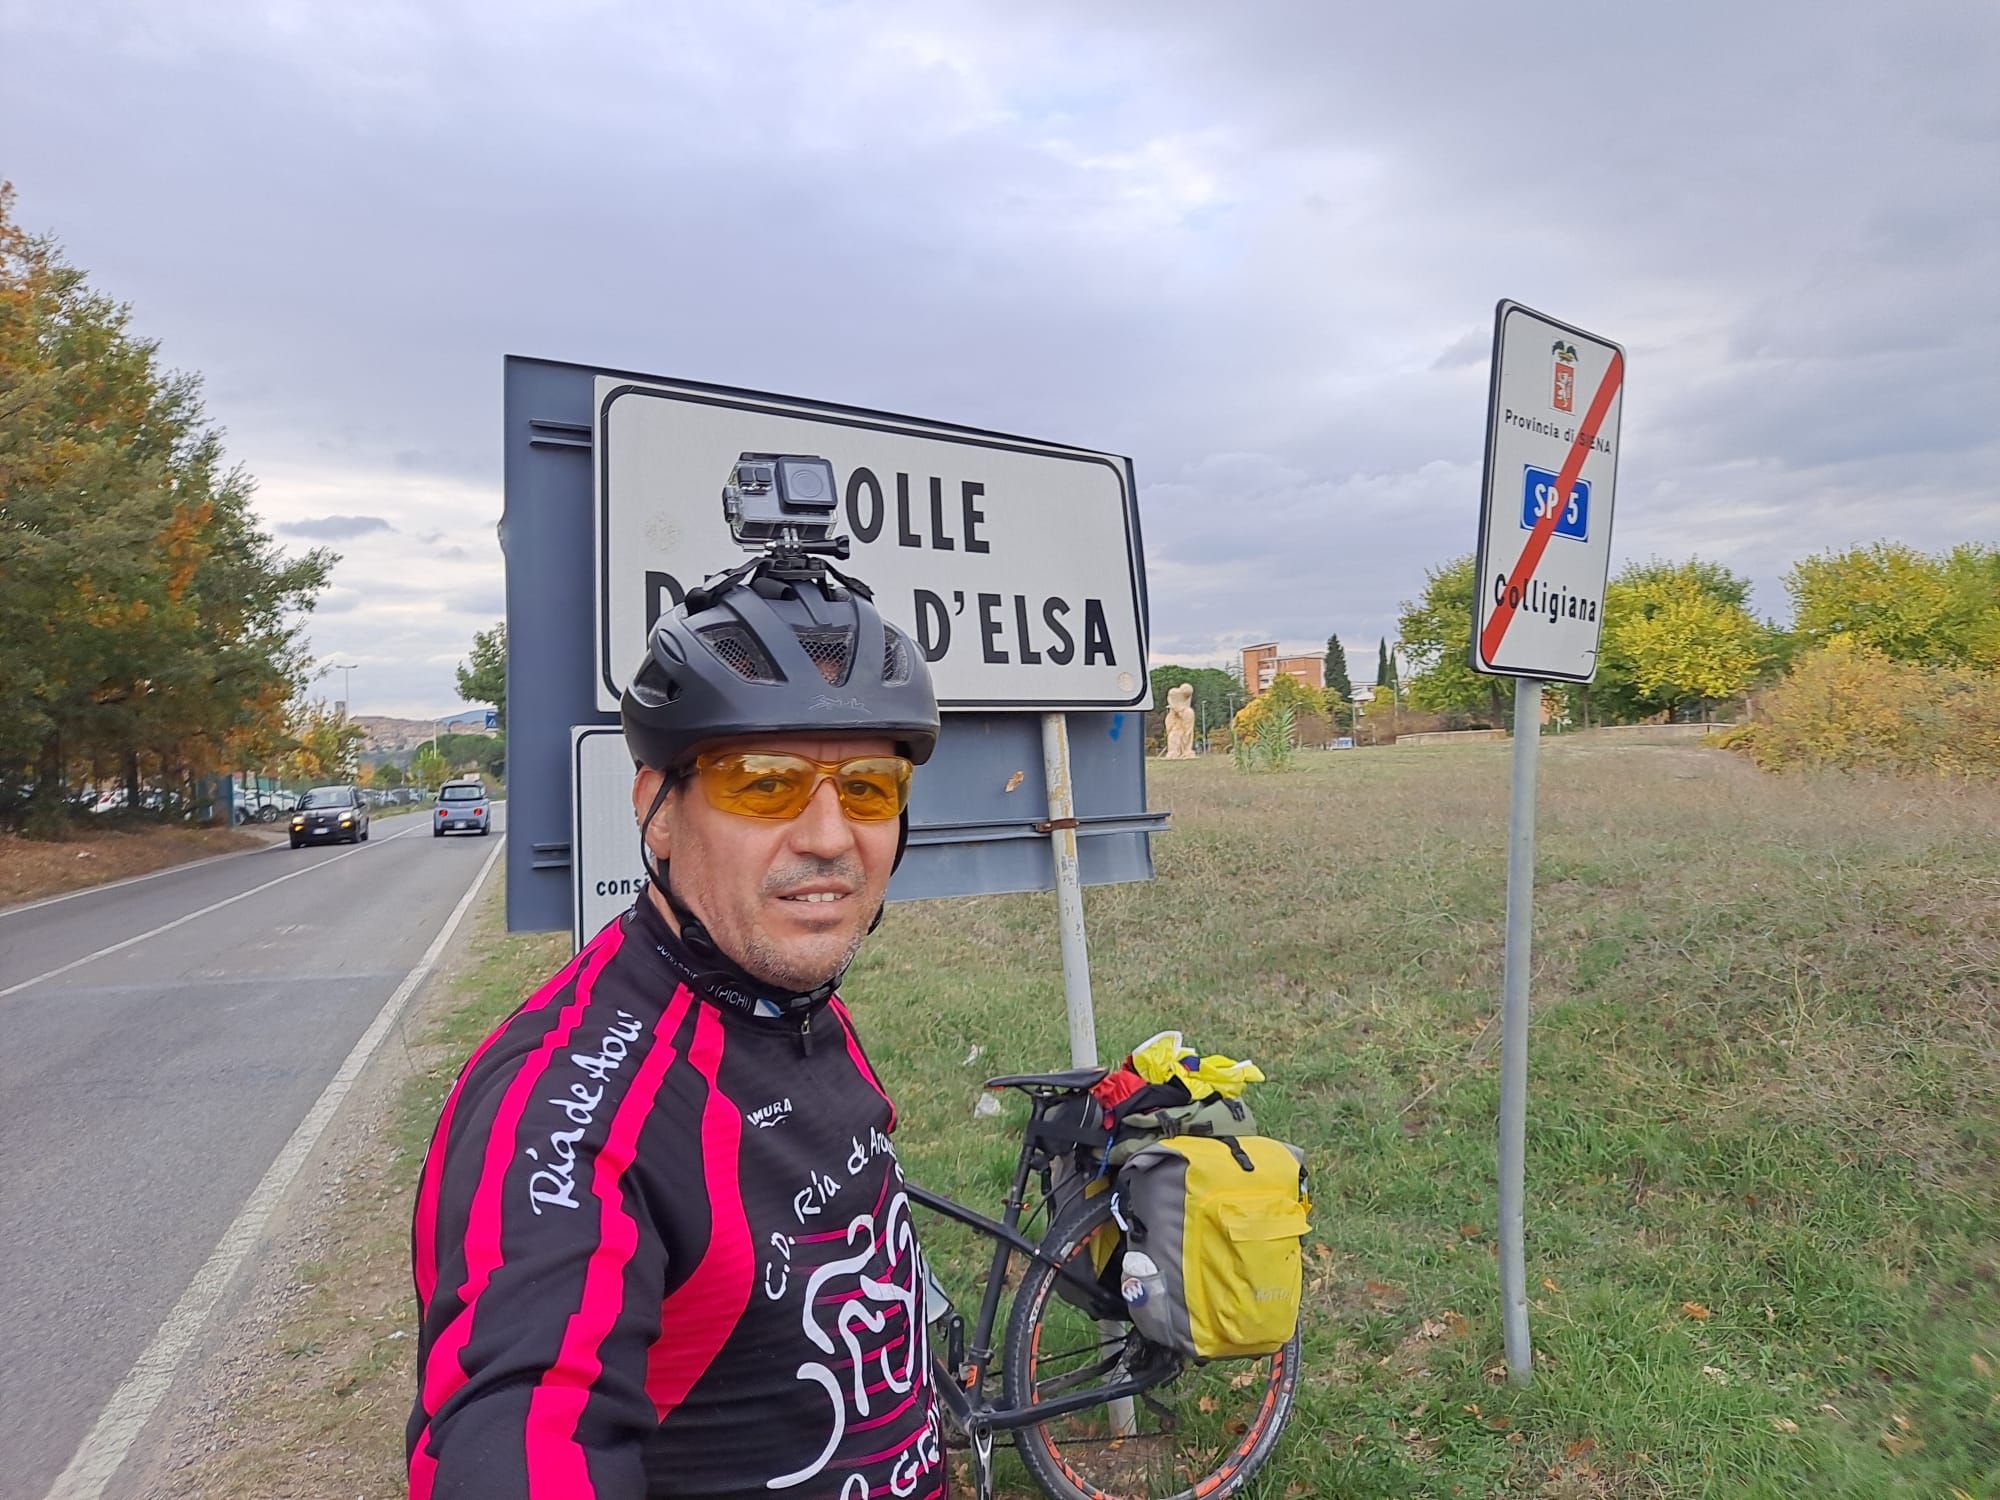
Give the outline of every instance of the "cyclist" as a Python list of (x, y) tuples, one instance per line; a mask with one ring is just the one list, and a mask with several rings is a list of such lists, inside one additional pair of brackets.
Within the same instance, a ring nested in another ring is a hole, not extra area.
[(834, 988), (879, 911), (907, 838), (908, 778), (932, 753), (940, 722), (924, 659), (850, 579), (785, 577), (752, 567), (696, 592), (659, 622), (620, 709), (649, 889), (478, 1046), (446, 1101), (423, 1167), (412, 1237), (419, 1311), (418, 1394), (407, 1436), (412, 1497), (871, 1496), (924, 1500), (944, 1493), (942, 1430), (928, 1372), (922, 1268), (890, 1135), (896, 1118)]

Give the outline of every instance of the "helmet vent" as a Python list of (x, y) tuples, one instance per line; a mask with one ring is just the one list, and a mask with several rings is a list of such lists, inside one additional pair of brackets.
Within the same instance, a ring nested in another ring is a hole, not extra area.
[(908, 681), (910, 674), (910, 648), (902, 633), (893, 627), (885, 627), (885, 649), (883, 671), (883, 683), (887, 686), (900, 686)]
[(852, 653), (853, 630), (844, 628), (799, 629), (795, 627), (795, 633), (801, 646), (828, 684), (837, 686), (845, 682)]
[(679, 686), (672, 676), (651, 653), (634, 678), (630, 690), (635, 701), (647, 708), (658, 708), (673, 702), (679, 695)]
[(776, 682), (781, 680), (765, 652), (749, 631), (740, 626), (731, 624), (706, 628), (697, 632), (722, 663), (744, 680), (756, 682)]

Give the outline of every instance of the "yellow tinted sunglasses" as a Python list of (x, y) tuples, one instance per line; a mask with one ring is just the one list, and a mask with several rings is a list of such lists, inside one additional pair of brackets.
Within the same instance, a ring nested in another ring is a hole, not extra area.
[(759, 819), (788, 820), (804, 812), (823, 779), (832, 781), (839, 804), (848, 818), (862, 822), (883, 821), (898, 817), (906, 807), (912, 767), (908, 760), (894, 756), (867, 756), (832, 764), (797, 755), (755, 752), (705, 753), (694, 760), (690, 775), (698, 781), (709, 804), (719, 810)]

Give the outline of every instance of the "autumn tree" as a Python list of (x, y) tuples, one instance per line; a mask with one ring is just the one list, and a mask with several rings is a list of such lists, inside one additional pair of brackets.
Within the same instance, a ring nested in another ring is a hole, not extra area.
[(1233, 727), (1239, 739), (1255, 743), (1260, 732), (1279, 709), (1290, 708), (1295, 736), (1311, 739), (1315, 731), (1314, 721), (1322, 721), (1329, 707), (1326, 693), (1301, 683), (1289, 674), (1279, 673), (1274, 677), (1271, 686), (1251, 700), (1234, 716)]
[(295, 703), (289, 728), (288, 768), (297, 778), (316, 783), (343, 782), (354, 778), (360, 750), (367, 732), (321, 701)]
[(25, 233), (12, 219), (12, 187), (0, 187), (0, 594), (0, 773), (33, 775), (38, 799), (54, 807), (73, 767), (97, 776), (121, 771), (135, 793), (141, 755), (172, 776), (272, 754), (284, 740), (284, 708), (304, 675), (297, 620), (323, 585), (334, 558), (318, 551), (291, 560), (278, 554), (249, 511), (250, 481), (225, 465), (218, 435), (206, 425), (196, 379), (162, 370), (156, 344), (131, 334), (129, 309), (92, 290), (50, 239)]
[(507, 651), (506, 622), (500, 621), (488, 630), (475, 632), (469, 664), (460, 663), (456, 675), (459, 694), (467, 702), (485, 702), (496, 708), (499, 728), (506, 728)]
[(1771, 653), (1770, 633), (1748, 612), (1749, 582), (1719, 564), (1696, 559), (1675, 563), (1657, 560), (1630, 564), (1607, 586), (1596, 674), (1587, 697), (1594, 718), (1604, 722), (1630, 722), (1697, 704), (1739, 697), (1754, 683)]
[(1805, 645), (1819, 644), (1841, 635), (1892, 660), (1932, 666), (2000, 670), (2000, 547), (1966, 543), (1935, 557), (1899, 543), (1879, 542), (1869, 546), (1811, 556), (1795, 564), (1784, 582), (1794, 604), (1793, 630)]

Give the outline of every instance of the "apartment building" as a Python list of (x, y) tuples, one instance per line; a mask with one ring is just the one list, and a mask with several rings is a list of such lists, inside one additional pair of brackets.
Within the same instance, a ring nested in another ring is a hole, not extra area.
[(1276, 641), (1244, 647), (1241, 651), (1242, 678), (1246, 691), (1252, 695), (1266, 691), (1278, 675), (1290, 676), (1303, 685), (1319, 690), (1324, 688), (1324, 658), (1319, 654), (1281, 655)]

